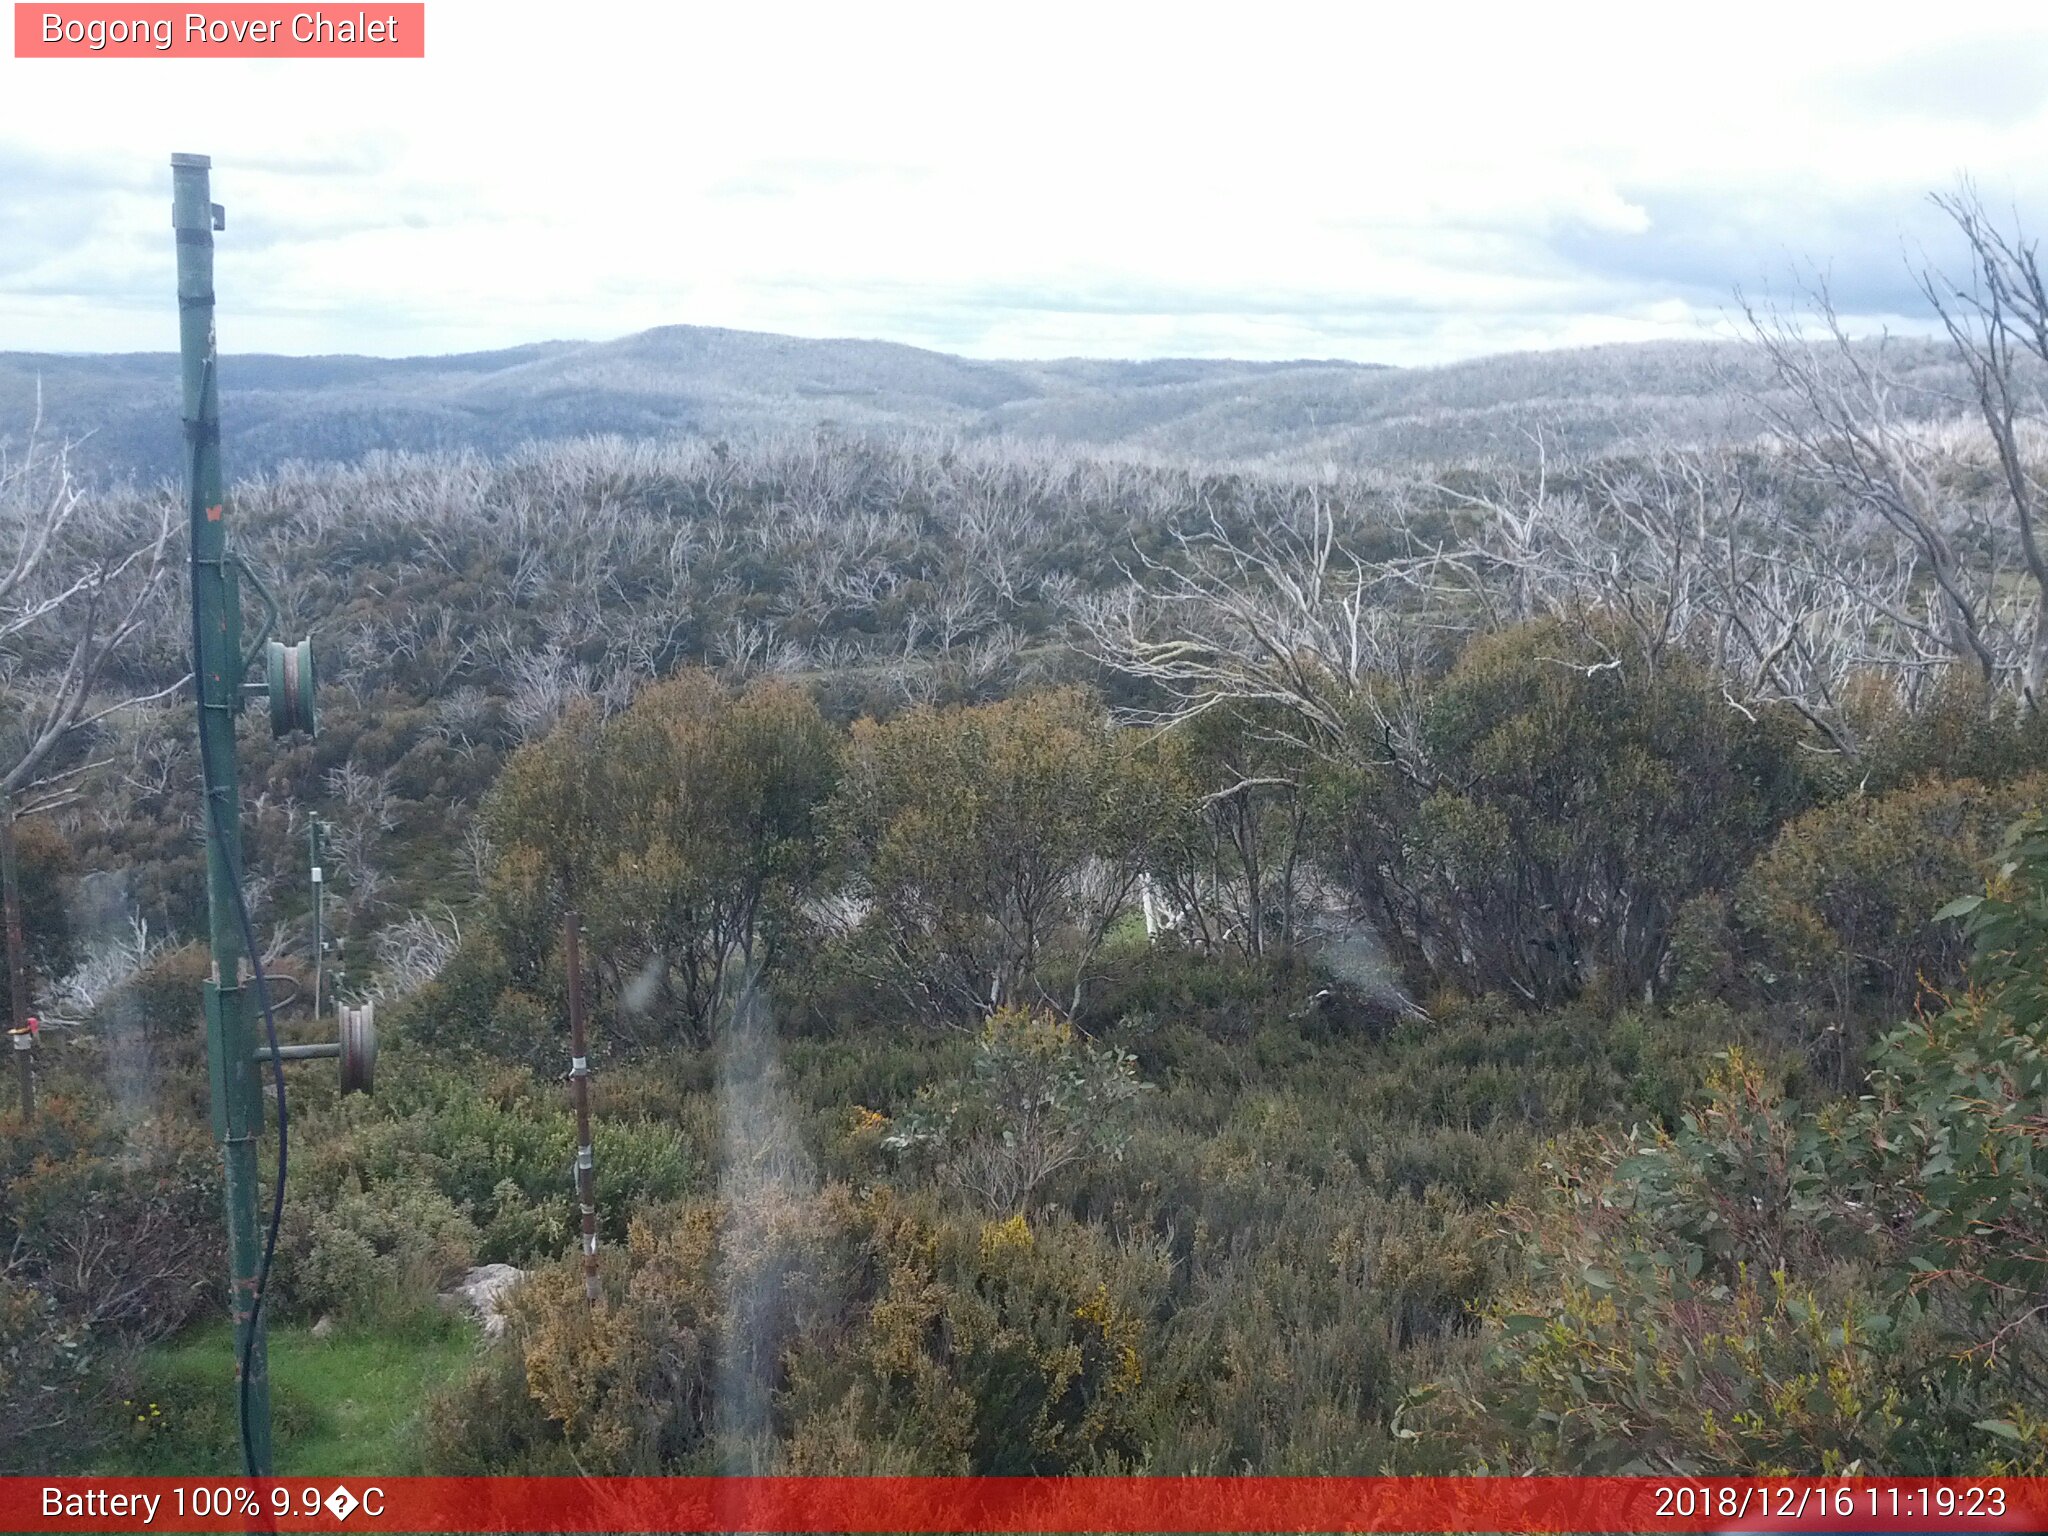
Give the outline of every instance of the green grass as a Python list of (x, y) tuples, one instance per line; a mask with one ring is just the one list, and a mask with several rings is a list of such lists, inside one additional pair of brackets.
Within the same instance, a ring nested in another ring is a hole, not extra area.
[[(406, 1475), (421, 1472), (418, 1418), (430, 1393), (460, 1373), (474, 1355), (477, 1333), (468, 1325), (452, 1325), (435, 1337), (390, 1337), (355, 1331), (316, 1340), (306, 1328), (282, 1327), (269, 1331), (275, 1464), (278, 1473), (303, 1476)], [(230, 1330), (224, 1321), (197, 1328), (147, 1352), (139, 1364), (133, 1401), (115, 1407), (128, 1418), (130, 1439), (105, 1457), (108, 1474), (161, 1475), (239, 1473), (241, 1464)]]

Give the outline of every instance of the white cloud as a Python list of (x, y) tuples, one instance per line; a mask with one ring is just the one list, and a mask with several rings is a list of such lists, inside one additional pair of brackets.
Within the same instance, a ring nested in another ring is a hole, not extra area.
[(415, 62), (0, 61), (0, 348), (162, 348), (171, 334), (167, 151), (209, 151), (231, 223), (221, 249), (223, 343), (234, 349), (406, 352), (473, 348), (682, 322), (823, 334), (864, 334), (991, 355), (1239, 352), (1415, 362), (1528, 345), (1692, 332), (1715, 316), (1708, 298), (1788, 255), (1873, 260), (1804, 241), (1855, 237), (1894, 262), (1900, 232), (1920, 227), (1919, 194), (1971, 169), (1994, 198), (2048, 198), (2048, 76), (2010, 63), (2048, 45), (2048, 14), (1996, 4), (1944, 19), (1941, 48), (1925, 51), (1925, 8), (1862, 6), (1849, 32), (1834, 7), (1735, 6), (1681, 15), (1638, 6), (1478, 7), (1096, 5), (663, 7), (429, 0), (429, 58)]

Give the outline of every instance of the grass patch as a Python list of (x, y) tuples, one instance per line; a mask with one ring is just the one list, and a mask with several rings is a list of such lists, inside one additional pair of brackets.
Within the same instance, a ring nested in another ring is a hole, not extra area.
[[(464, 1369), (474, 1356), (477, 1335), (472, 1326), (453, 1323), (429, 1337), (339, 1333), (321, 1340), (302, 1327), (274, 1327), (268, 1334), (276, 1472), (300, 1476), (410, 1475), (420, 1473), (418, 1419), (428, 1394)], [(127, 1418), (127, 1439), (107, 1454), (105, 1472), (114, 1475), (241, 1474), (232, 1335), (224, 1321), (196, 1328), (143, 1354), (136, 1368), (134, 1395), (117, 1409)]]

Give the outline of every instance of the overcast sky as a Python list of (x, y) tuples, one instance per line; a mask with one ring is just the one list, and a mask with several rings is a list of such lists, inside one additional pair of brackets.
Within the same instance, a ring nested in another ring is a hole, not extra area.
[(1783, 286), (1796, 260), (1827, 265), (1843, 307), (1867, 327), (1914, 322), (1908, 258), (1948, 252), (1923, 197), (1968, 171), (1991, 203), (2048, 226), (2048, 5), (1777, 4), (1754, 6), (1344, 4), (808, 6), (429, 0), (426, 61), (0, 60), (0, 350), (166, 350), (175, 346), (168, 153), (209, 152), (229, 223), (220, 248), (221, 340), (226, 351), (420, 353), (616, 335), (670, 322), (893, 340), (978, 356), (1312, 356), (1413, 364), (1526, 348), (1701, 334), (1723, 323), (1733, 287)]

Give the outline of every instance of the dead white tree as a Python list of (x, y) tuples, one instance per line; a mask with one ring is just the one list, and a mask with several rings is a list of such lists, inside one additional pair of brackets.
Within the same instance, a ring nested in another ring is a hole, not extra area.
[(489, 835), (486, 825), (480, 817), (472, 817), (466, 824), (460, 843), (460, 851), (463, 868), (470, 880), (473, 889), (480, 892), (484, 890), (497, 863), (498, 851)]
[(2018, 543), (2028, 595), (2022, 635), (2019, 686), (2028, 709), (2039, 710), (2048, 676), (2048, 555), (2042, 545), (2044, 443), (2048, 443), (2048, 286), (2044, 286), (2036, 242), (2027, 238), (2016, 217), (2011, 231), (2001, 229), (1987, 216), (1976, 190), (1966, 182), (1956, 193), (1935, 196), (1932, 201), (1948, 215), (1968, 244), (1970, 277), (1959, 282), (1931, 270), (1921, 273), (1921, 289), (1942, 319), (1955, 352), (1965, 368), (1996, 455), (2005, 498), (2003, 509)]
[(389, 879), (379, 863), (386, 834), (398, 826), (396, 799), (392, 786), (392, 768), (374, 774), (351, 757), (327, 772), (325, 783), (333, 810), (328, 823), (328, 846), (331, 864), (343, 876), (346, 909), (352, 912), (372, 911), (381, 905), (381, 893)]
[(435, 978), (459, 949), (463, 938), (460, 916), (444, 902), (438, 916), (423, 910), (410, 911), (403, 919), (380, 930), (374, 941), (377, 960), (371, 981), (362, 994), (367, 1000), (388, 1003), (409, 995)]
[[(75, 749), (95, 725), (122, 710), (166, 697), (184, 685), (183, 676), (152, 689), (108, 690), (165, 592), (172, 510), (167, 499), (149, 505), (126, 497), (88, 497), (71, 473), (68, 449), (42, 442), (40, 390), (36, 415), (18, 452), (0, 446), (0, 888), (14, 1025), (19, 1026), (30, 1008), (14, 829), (16, 817), (70, 805), (84, 776), (102, 763)], [(30, 1102), (27, 1056), (22, 1055), (24, 1107)]]
[(130, 915), (127, 933), (116, 931), (99, 936), (86, 945), (79, 963), (70, 974), (54, 982), (53, 1000), (66, 1016), (80, 1020), (90, 1017), (115, 990), (142, 971), (167, 947), (164, 939), (151, 937), (146, 919), (138, 915)]
[(575, 662), (560, 644), (549, 643), (537, 651), (520, 647), (507, 628), (502, 640), (508, 655), (513, 690), (506, 706), (507, 715), (522, 742), (545, 736), (575, 699), (591, 697), (595, 688), (588, 666)]
[(1420, 771), (1412, 693), (1442, 584), (1433, 579), (1434, 553), (1371, 561), (1351, 551), (1338, 536), (1335, 511), (1326, 495), (1315, 492), (1271, 506), (1255, 506), (1241, 535), (1214, 517), (1201, 532), (1176, 534), (1170, 559), (1139, 552), (1123, 592), (1078, 599), (1073, 610), (1093, 659), (1156, 686), (1167, 702), (1139, 719), (1164, 728), (1220, 706), (1255, 706), (1280, 740), (1315, 755), (1348, 754), (1359, 746), (1360, 726), (1369, 727), (1387, 761), (1409, 772)]
[[(1959, 487), (1954, 455), (1922, 419), (1927, 404), (1897, 375), (1885, 339), (1859, 342), (1850, 336), (1822, 277), (1814, 278), (1805, 293), (1810, 314), (1801, 316), (1743, 306), (1752, 338), (1768, 361), (1784, 394), (1758, 397), (1757, 405), (1793, 466), (1834, 498), (1889, 530), (1910, 561), (1901, 602), (1864, 591), (1850, 593), (1877, 610), (1873, 635), (1893, 642), (1901, 664), (1915, 664), (1930, 648), (1994, 689), (2024, 674), (2026, 615), (2019, 610), (2005, 566), (2017, 532), (2023, 544), (2033, 543), (2031, 503), (2002, 517), (1996, 505)], [(1947, 314), (1966, 365), (1979, 341), (1986, 350), (1974, 356), (1994, 408), (2012, 383), (2009, 335), (1999, 325), (1973, 333), (1973, 323), (1988, 316), (1953, 303)]]
[(89, 765), (66, 761), (60, 751), (83, 731), (118, 711), (169, 696), (183, 686), (185, 675), (155, 688), (107, 698), (107, 683), (165, 594), (173, 507), (166, 500), (149, 507), (126, 498), (90, 498), (73, 478), (67, 449), (41, 443), (39, 414), (22, 448), (0, 446), (0, 694), (4, 756), (0, 756), (0, 799), (21, 815), (44, 806)]
[(1633, 662), (1654, 667), (1672, 647), (1705, 648), (1718, 665), (1728, 706), (1747, 715), (1774, 704), (1788, 706), (1808, 721), (1833, 750), (1853, 755), (1858, 745), (1844, 711), (1846, 685), (1857, 672), (1912, 675), (1927, 621), (1912, 611), (1912, 562), (1901, 563), (1896, 545), (1873, 538), (1841, 507), (1823, 513), (1815, 527), (1797, 529), (1771, 495), (1758, 493), (1726, 454), (1679, 450), (1570, 467), (1566, 492), (1541, 449), (1533, 474), (1509, 474), (1487, 491), (1434, 487), (1459, 511), (1465, 532), (1439, 550), (1432, 577), (1461, 587), (1462, 602), (1489, 627), (1597, 610), (1622, 620), (1633, 641)]

